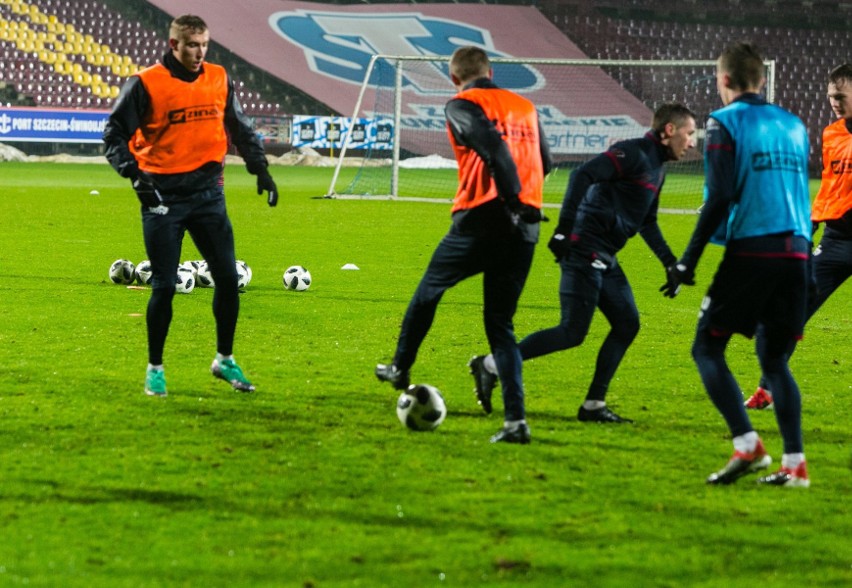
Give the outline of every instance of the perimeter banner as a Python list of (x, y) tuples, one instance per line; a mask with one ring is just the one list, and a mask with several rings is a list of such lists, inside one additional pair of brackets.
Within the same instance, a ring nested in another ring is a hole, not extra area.
[[(279, 0), (256, 0), (238, 3), (231, 0), (148, 0), (172, 16), (187, 13), (199, 14), (209, 24), (212, 40), (255, 65), (307, 93), (344, 117), (352, 115), (370, 58), (375, 54), (417, 56), (448, 56), (460, 45), (482, 46), (492, 57), (587, 59), (586, 55), (534, 7), (472, 4), (391, 4), (339, 5)], [(571, 73), (571, 83), (558, 89), (548, 82), (553, 65), (518, 65), (524, 75), (514, 76), (511, 87), (501, 79), (497, 83), (530, 99), (537, 105), (551, 146), (556, 153), (597, 153), (616, 139), (643, 134), (650, 122), (652, 112), (599, 68), (575, 68)], [(406, 80), (401, 126), (445, 133), (442, 108), (453, 91), (448, 79), (445, 92), (418, 87), (416, 79)], [(363, 103), (371, 104), (369, 95)]]
[(52, 142), (101, 143), (103, 130), (109, 115), (109, 111), (98, 111), (70, 109), (64, 110), (58, 109), (6, 107), (0, 106), (0, 142)]
[(293, 147), (306, 147), (337, 150), (342, 147), (344, 138), (350, 134), (347, 145), (348, 149), (367, 150), (392, 150), (393, 121), (385, 119), (374, 119), (343, 117), (313, 116), (293, 115), (292, 130), (290, 141)]

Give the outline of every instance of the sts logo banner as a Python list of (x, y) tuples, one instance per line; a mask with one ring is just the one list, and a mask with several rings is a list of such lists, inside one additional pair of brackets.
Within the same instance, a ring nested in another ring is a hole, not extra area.
[[(450, 55), (458, 46), (473, 45), (482, 47), (493, 57), (508, 56), (496, 50), (488, 30), (463, 23), (416, 13), (383, 13), (361, 14), (304, 10), (296, 10), (291, 12), (276, 12), (269, 17), (269, 24), (275, 32), (302, 49), (311, 70), (338, 80), (358, 85), (362, 83), (371, 57), (376, 54), (413, 56)], [(510, 90), (526, 93), (541, 88), (544, 79), (534, 68), (519, 64), (499, 64), (502, 80), (512, 80), (501, 85)], [(418, 85), (416, 77), (403, 77), (404, 90), (426, 95), (435, 92)], [(371, 75), (371, 84), (375, 86), (382, 77), (381, 62)], [(448, 81), (449, 75), (446, 63), (434, 65)]]

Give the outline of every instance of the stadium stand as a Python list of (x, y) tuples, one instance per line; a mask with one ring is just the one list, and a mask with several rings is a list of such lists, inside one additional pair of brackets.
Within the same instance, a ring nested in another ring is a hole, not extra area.
[[(813, 175), (818, 175), (821, 165), (820, 130), (833, 119), (825, 94), (827, 73), (834, 66), (850, 59), (852, 44), (846, 27), (852, 16), (852, 3), (793, 0), (768, 0), (713, 2), (694, 0), (631, 0), (627, 1), (597, 0), (574, 1), (542, 0), (538, 5), (540, 10), (590, 57), (605, 59), (715, 59), (722, 47), (735, 40), (748, 39), (760, 46), (767, 58), (776, 60), (776, 102), (800, 116), (809, 130), (811, 143), (810, 167)], [(719, 103), (714, 91), (707, 95), (708, 104)], [(631, 80), (621, 78), (620, 83), (630, 90)], [(692, 105), (703, 112), (708, 105)]]
[[(138, 70), (158, 60), (167, 46), (166, 30), (168, 21), (157, 29), (148, 28), (138, 21), (125, 18), (123, 14), (98, 1), (44, 0), (1, 0), (0, 5), (0, 81), (9, 85), (22, 97), (14, 103), (50, 107), (107, 108), (118, 94), (123, 81)], [(232, 72), (241, 102), (248, 113), (254, 115), (284, 114), (281, 104), (267, 101)]]

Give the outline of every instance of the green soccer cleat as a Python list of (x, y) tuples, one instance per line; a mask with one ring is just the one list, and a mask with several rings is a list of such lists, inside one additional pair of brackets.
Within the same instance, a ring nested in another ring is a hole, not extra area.
[(225, 359), (220, 361), (214, 358), (211, 368), (211, 373), (216, 377), (226, 381), (231, 384), (234, 389), (243, 392), (251, 392), (255, 391), (255, 386), (250, 383), (244, 375), (241, 369), (233, 359)]
[(167, 396), (166, 383), (164, 374), (164, 370), (149, 368), (146, 373), (145, 392), (148, 396), (163, 397)]

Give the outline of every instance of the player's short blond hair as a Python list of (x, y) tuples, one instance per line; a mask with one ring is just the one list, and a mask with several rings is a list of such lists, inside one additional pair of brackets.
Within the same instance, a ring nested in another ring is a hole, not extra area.
[(483, 77), (487, 77), (491, 69), (490, 61), (487, 54), (483, 49), (473, 46), (458, 47), (454, 52), (450, 60), (450, 73), (457, 78), (460, 82), (465, 83)]
[(174, 19), (170, 25), (169, 34), (170, 39), (174, 39), (178, 40), (183, 32), (198, 33), (203, 33), (209, 29), (206, 23), (201, 17), (195, 15), (185, 14)]

